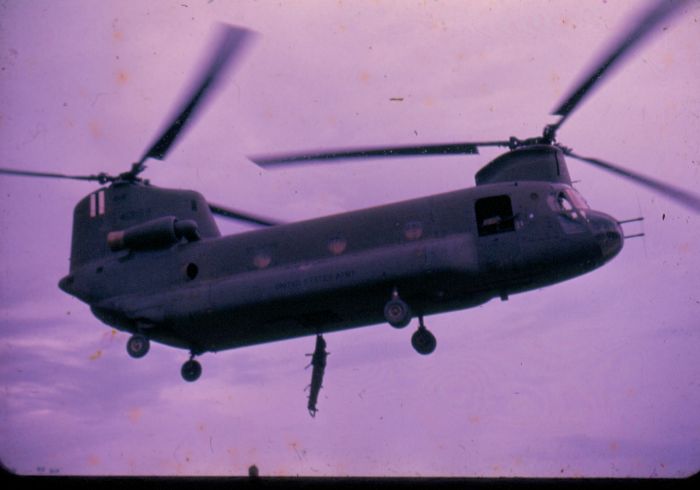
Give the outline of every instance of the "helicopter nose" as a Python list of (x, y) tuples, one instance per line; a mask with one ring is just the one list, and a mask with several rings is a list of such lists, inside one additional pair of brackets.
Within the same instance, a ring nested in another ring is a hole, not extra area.
[(589, 221), (594, 237), (600, 248), (604, 261), (607, 262), (619, 253), (623, 246), (624, 241), (622, 230), (618, 222), (613, 218), (603, 213), (596, 212), (589, 215)]

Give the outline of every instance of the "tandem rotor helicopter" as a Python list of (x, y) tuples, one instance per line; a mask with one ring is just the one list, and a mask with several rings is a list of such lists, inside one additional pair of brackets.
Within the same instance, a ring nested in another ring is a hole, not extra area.
[[(132, 167), (121, 174), (71, 175), (0, 168), (1, 174), (92, 181), (101, 185), (75, 205), (69, 272), (58, 284), (62, 290), (86, 303), (99, 321), (131, 334), (126, 346), (129, 355), (139, 359), (147, 354), (151, 340), (190, 351), (180, 373), (186, 381), (197, 381), (203, 369), (195, 357), (206, 353), (305, 336), (316, 336), (309, 409), (313, 416), (326, 362), (324, 333), (382, 323), (403, 329), (416, 317), (418, 325), (410, 341), (420, 355), (432, 354), (438, 343), (423, 321), (426, 315), (474, 307), (486, 302), (568, 280), (602, 266), (618, 254), (625, 243), (620, 221), (591, 208), (573, 186), (564, 157), (571, 157), (599, 167), (643, 185), (698, 212), (699, 196), (596, 158), (583, 157), (557, 142), (557, 132), (595, 85), (644, 38), (686, 2), (661, 1), (651, 8), (576, 86), (554, 112), (560, 120), (545, 127), (541, 136), (522, 139), (331, 150), (251, 157), (261, 167), (343, 159), (477, 154), (480, 147), (504, 147), (508, 150), (475, 173), (476, 187), (293, 223), (285, 223), (211, 203), (196, 191), (159, 188), (141, 177), (149, 159), (163, 160), (237, 58), (250, 35), (245, 28), (222, 26), (216, 47), (196, 84), (165, 129)], [(263, 228), (222, 237), (214, 216), (249, 222)]]

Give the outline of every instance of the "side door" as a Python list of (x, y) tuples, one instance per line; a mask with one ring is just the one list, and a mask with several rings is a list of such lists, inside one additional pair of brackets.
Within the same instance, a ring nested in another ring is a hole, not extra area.
[(519, 239), (516, 226), (517, 218), (514, 212), (511, 197), (505, 194), (480, 198), (475, 202), (473, 211), (476, 219), (478, 251), (480, 270), (494, 272), (509, 272), (517, 269), (521, 260), (521, 253)]

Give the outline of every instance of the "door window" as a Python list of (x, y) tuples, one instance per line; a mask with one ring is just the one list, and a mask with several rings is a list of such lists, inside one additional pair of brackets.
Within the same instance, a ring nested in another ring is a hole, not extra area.
[(484, 236), (499, 233), (514, 231), (515, 227), (511, 201), (509, 196), (505, 195), (482, 198), (476, 201), (475, 208), (478, 232), (479, 236)]

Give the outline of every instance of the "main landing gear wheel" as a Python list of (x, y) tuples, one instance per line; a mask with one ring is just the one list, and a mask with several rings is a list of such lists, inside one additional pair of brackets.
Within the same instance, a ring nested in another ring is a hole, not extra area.
[(408, 304), (399, 298), (397, 290), (395, 288), (390, 299), (386, 304), (384, 308), (384, 316), (387, 322), (393, 327), (398, 328), (402, 328), (406, 326), (410, 323), (412, 316), (411, 310)]
[(416, 332), (412, 336), (411, 341), (412, 345), (417, 352), (422, 355), (427, 355), (432, 353), (436, 347), (436, 337), (424, 326), (422, 317), (420, 317), (420, 325)]
[(129, 338), (126, 347), (129, 355), (134, 358), (140, 358), (145, 356), (149, 350), (150, 344), (148, 338), (140, 334), (136, 334)]
[(181, 374), (184, 380), (188, 382), (193, 382), (197, 380), (200, 376), (202, 372), (201, 364), (197, 361), (191, 358), (191, 359), (184, 363), (181, 369)]

